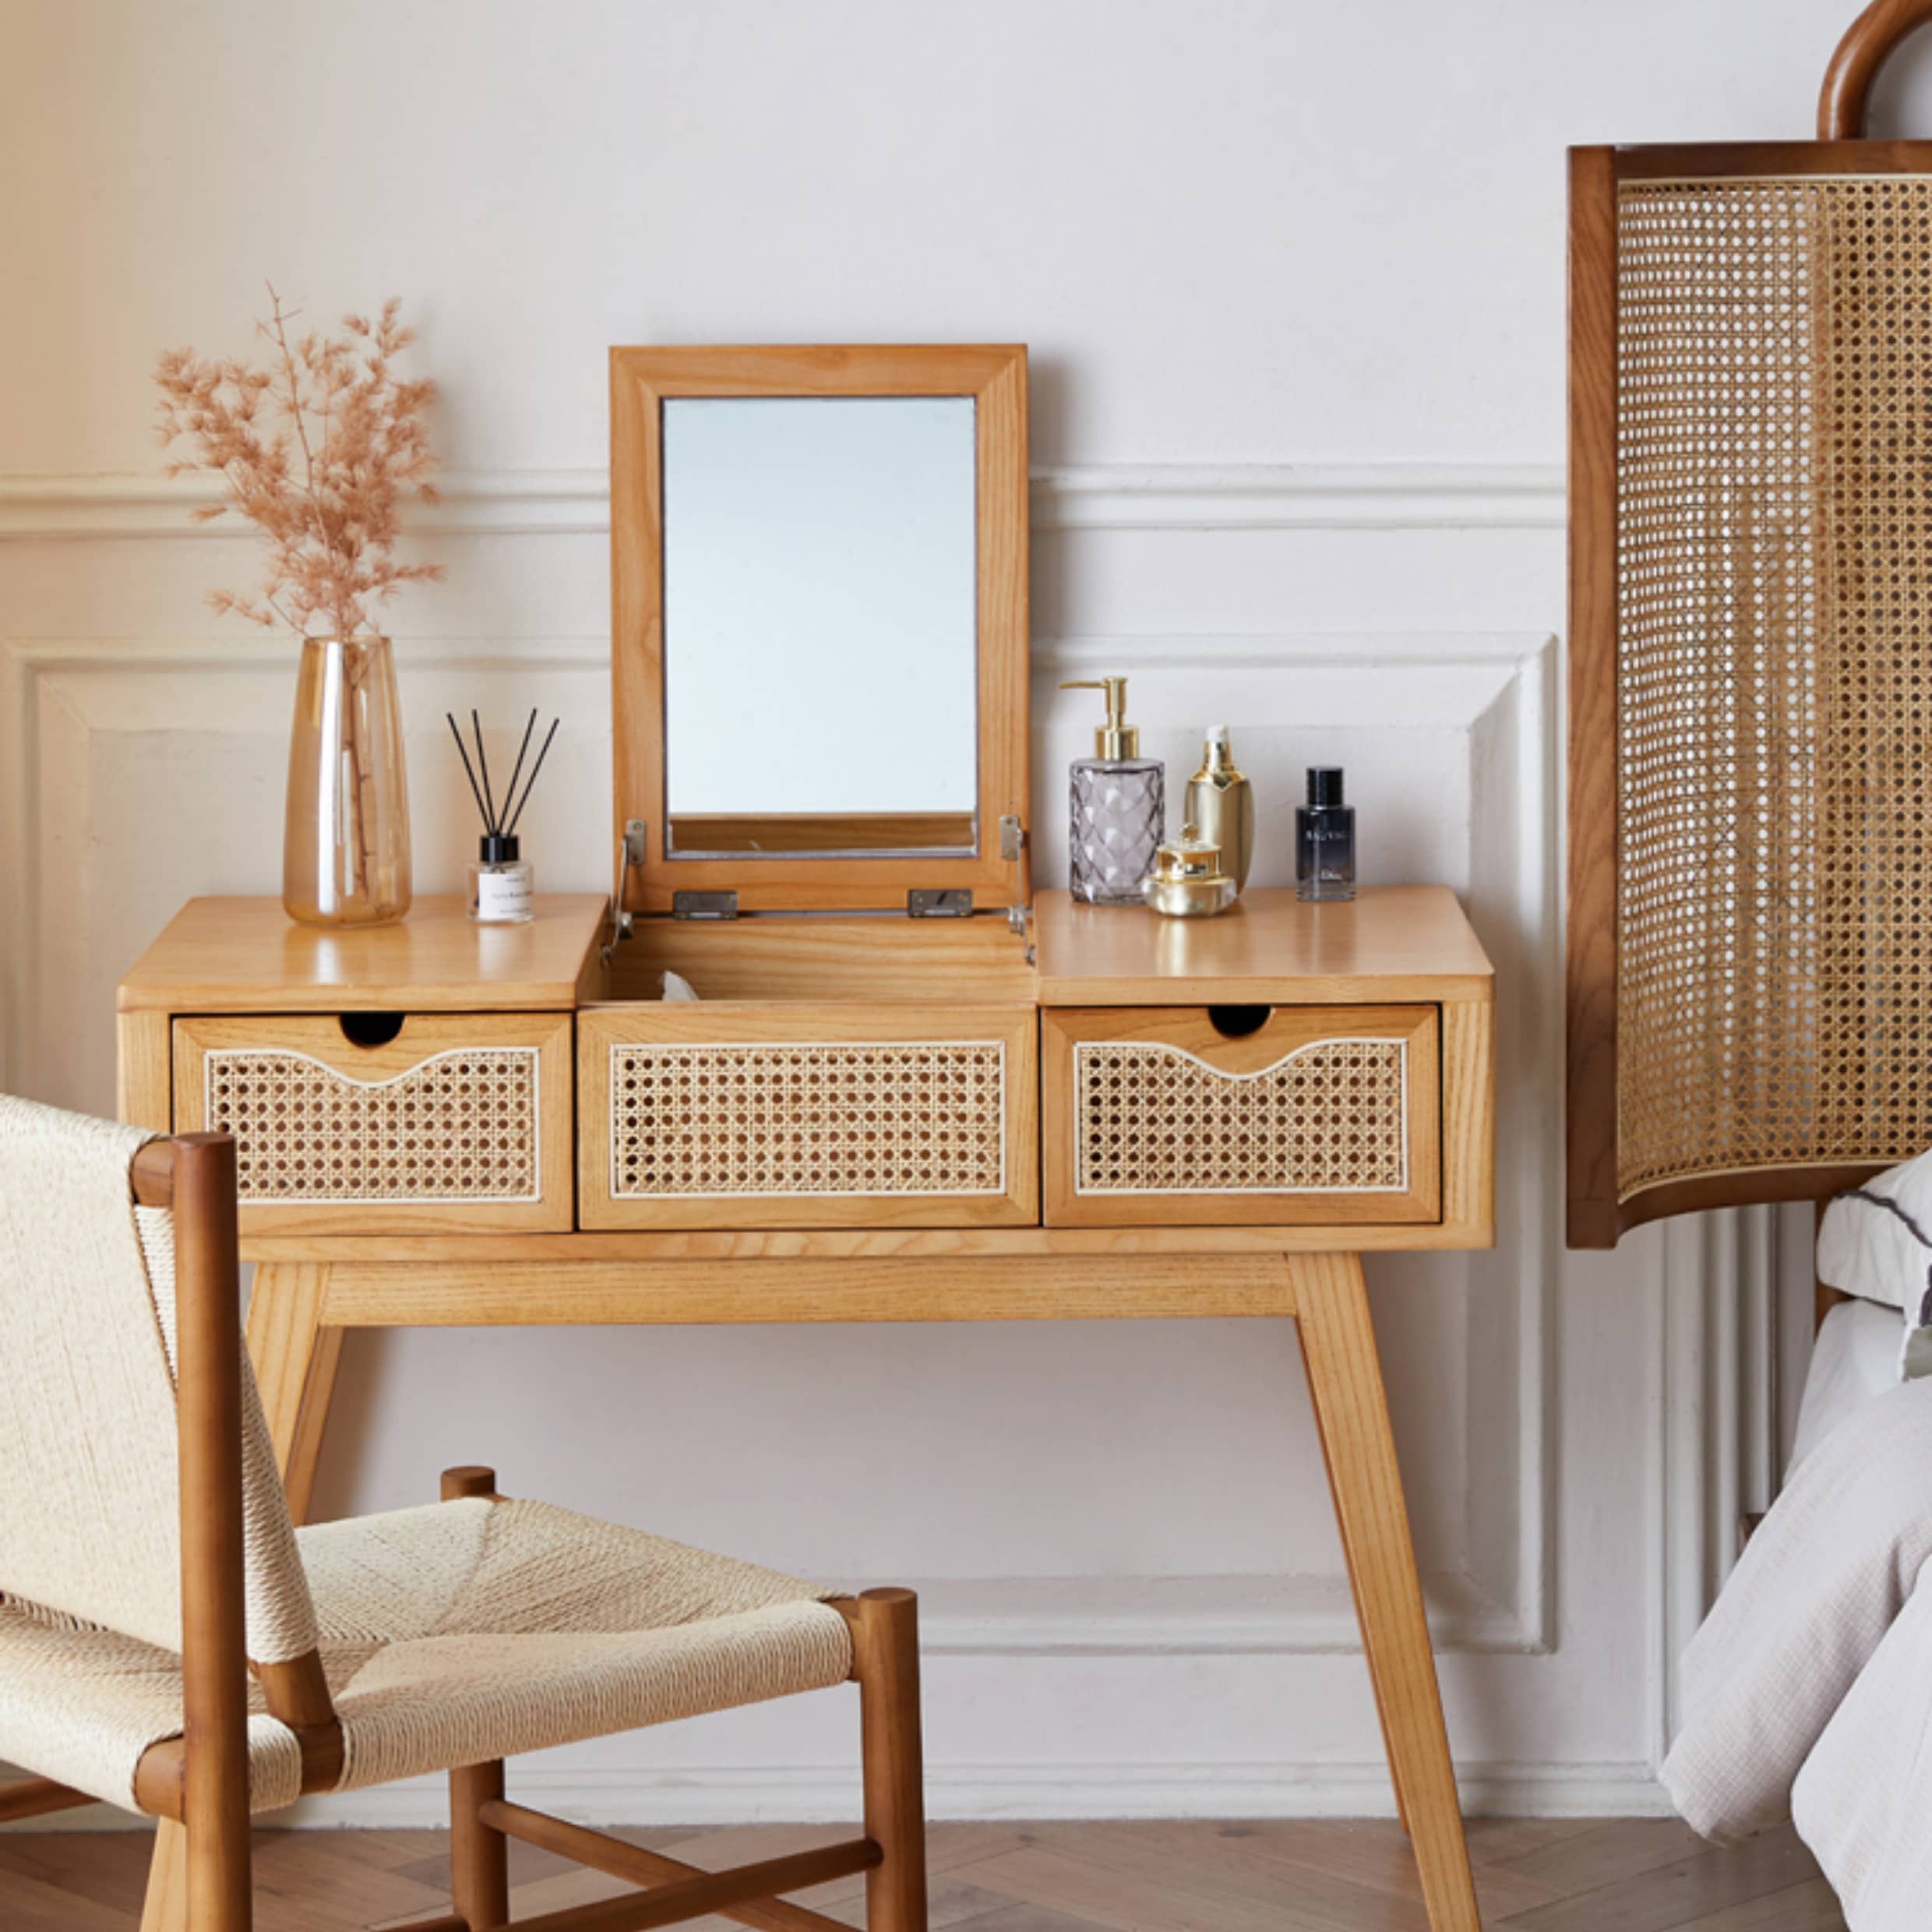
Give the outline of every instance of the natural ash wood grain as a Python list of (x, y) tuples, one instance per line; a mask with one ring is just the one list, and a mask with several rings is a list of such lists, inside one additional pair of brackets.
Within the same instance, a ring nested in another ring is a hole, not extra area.
[(1169, 919), (1146, 909), (1077, 904), (1063, 890), (1042, 892), (1035, 905), (1039, 999), (1042, 1006), (1204, 1006), (1213, 1003), (1346, 1004), (1492, 999), (1493, 971), (1453, 894), (1440, 886), (1366, 887), (1352, 902), (1304, 904), (1288, 888), (1259, 888), (1246, 894), (1229, 911), (1211, 918)]
[(684, 855), (764, 855), (819, 852), (831, 855), (885, 851), (958, 855), (974, 849), (975, 822), (969, 813), (771, 813), (756, 815), (731, 813), (683, 813), (671, 818), (672, 837), (678, 851)]
[(1032, 1003), (1035, 981), (1022, 940), (1001, 919), (770, 918), (709, 922), (640, 916), (582, 1003), (658, 998), (660, 975), (668, 968), (687, 978), (703, 1001), (806, 1001), (837, 1005), (941, 1002)]
[[(615, 836), (634, 818), (647, 825), (646, 864), (629, 880), (626, 904), (638, 911), (668, 911), (677, 890), (735, 890), (742, 910), (902, 908), (910, 887), (966, 888), (996, 907), (1013, 898), (1012, 866), (999, 857), (996, 826), (1003, 813), (1029, 816), (1028, 472), (1026, 349), (1021, 345), (831, 345), (717, 347), (613, 347), (610, 353)], [(969, 858), (923, 857), (672, 859), (665, 844), (661, 403), (672, 397), (875, 396), (971, 396), (976, 402), (978, 700), (977, 855)]]
[(594, 953), (608, 901), (598, 894), (538, 895), (535, 917), (527, 925), (479, 926), (469, 921), (463, 898), (449, 895), (419, 897), (406, 920), (390, 927), (336, 929), (304, 925), (289, 920), (277, 900), (263, 897), (205, 897), (190, 900), (121, 981), (117, 999), (121, 1013), (223, 1014), (389, 1010), (410, 1012), (569, 1010), (587, 957)]
[(343, 1327), (323, 1320), (330, 1271), (326, 1264), (279, 1263), (258, 1264), (250, 1295), (245, 1337), (291, 1514), (298, 1525), (307, 1518), (344, 1334)]
[(340, 1261), (329, 1269), (326, 1317), (342, 1327), (933, 1321), (1272, 1317), (1295, 1312), (1290, 1266), (1278, 1253), (1176, 1259), (1162, 1257), (1024, 1257), (923, 1261), (916, 1269), (889, 1257), (594, 1264), (481, 1262), (457, 1275), (441, 1261), (364, 1267)]
[(1487, 1247), (1495, 1239), (1496, 1043), (1494, 1005), (1486, 1001), (1446, 1001), (1442, 1008), (1442, 1216), (1438, 1232), (1445, 1246)]
[[(443, 1053), (468, 1048), (531, 1048), (538, 1056), (530, 1118), (519, 1125), (534, 1142), (538, 1197), (527, 1200), (426, 1200), (245, 1201), (242, 1208), (242, 1232), (316, 1235), (398, 1232), (563, 1232), (573, 1225), (573, 1023), (568, 1011), (553, 1014), (411, 1014), (394, 1038), (383, 1045), (364, 1048), (348, 1039), (334, 1017), (292, 1014), (183, 1017), (174, 1022), (176, 1124), (182, 1131), (199, 1131), (208, 1126), (206, 1063), (210, 1054), (234, 1050), (276, 1051), (303, 1055), (355, 1082), (373, 1084), (392, 1082)], [(450, 1141), (467, 1130), (457, 1098), (448, 1097)], [(418, 1144), (427, 1152), (435, 1149), (427, 1137)]]
[[(1426, 1932), (1426, 1919), (1407, 1843), (1392, 1821), (1257, 1820), (1235, 1822), (936, 1824), (929, 1830), (933, 1932)], [(1788, 1826), (1732, 1849), (1703, 1845), (1674, 1820), (1478, 1819), (1468, 1828), (1475, 1884), (1490, 1932), (1846, 1932), (1842, 1914)], [(263, 1831), (255, 1835), (259, 1932), (364, 1932), (448, 1912), (448, 1835), (439, 1832)], [(0, 1922), (15, 1932), (133, 1932), (150, 1837), (131, 1832), (0, 1835)], [(837, 1828), (766, 1825), (723, 1830), (622, 1830), (618, 1835), (665, 1860), (667, 1877), (807, 1849), (849, 1835)], [(619, 1895), (633, 1880), (573, 1870), (551, 1853), (513, 1845), (511, 1912), (525, 1916)], [(798, 1904), (855, 1928), (864, 1925), (863, 1877), (836, 1881), (798, 1895)]]
[(1410, 1833), (1433, 1932), (1477, 1932), (1479, 1923), (1422, 1595), (1360, 1262), (1352, 1257), (1324, 1257), (1292, 1261), (1303, 1356), (1327, 1458), (1334, 1500), (1366, 1655), (1387, 1736), (1391, 1772)]
[[(1054, 1226), (1153, 1225), (1420, 1223), (1440, 1219), (1442, 1098), (1439, 1070), (1439, 1013), (1433, 1006), (1395, 1007), (1363, 1004), (1345, 1008), (1274, 1007), (1258, 1029), (1228, 1038), (1206, 1007), (1048, 1007), (1042, 1014), (1042, 1162), (1045, 1219)], [(1405, 1047), (1406, 1080), (1401, 1091), (1365, 1092), (1359, 1103), (1363, 1116), (1401, 1113), (1408, 1186), (1403, 1191), (1243, 1193), (1208, 1191), (1186, 1195), (1114, 1190), (1083, 1194), (1078, 1189), (1080, 1119), (1076, 1102), (1075, 1049), (1084, 1042), (1132, 1042), (1174, 1048), (1227, 1077), (1246, 1077), (1273, 1068), (1299, 1050), (1330, 1039), (1365, 1038), (1400, 1041)]]
[(911, 1260), (930, 1258), (1119, 1255), (1165, 1256), (1464, 1249), (1490, 1245), (1490, 1230), (1419, 1223), (1331, 1226), (919, 1229), (692, 1230), (660, 1232), (585, 1232), (556, 1236), (244, 1238), (245, 1259), (279, 1263), (345, 1261), (368, 1267), (390, 1261), (473, 1263), (503, 1260), (534, 1262), (870, 1257)]
[(172, 1058), (169, 1018), (166, 1011), (131, 1011), (117, 1014), (117, 1115), (122, 1122), (165, 1133), (172, 1128)]

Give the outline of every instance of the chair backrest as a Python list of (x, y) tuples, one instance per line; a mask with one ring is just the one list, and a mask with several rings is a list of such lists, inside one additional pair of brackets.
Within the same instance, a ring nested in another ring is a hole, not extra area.
[[(150, 1133), (0, 1095), (0, 1594), (177, 1652), (182, 1648), (182, 1585), (173, 1218), (168, 1209), (136, 1205), (129, 1169)], [(316, 1622), (256, 1385), (243, 1358), (244, 1522), (249, 1656), (259, 1662), (284, 1662), (315, 1649)]]

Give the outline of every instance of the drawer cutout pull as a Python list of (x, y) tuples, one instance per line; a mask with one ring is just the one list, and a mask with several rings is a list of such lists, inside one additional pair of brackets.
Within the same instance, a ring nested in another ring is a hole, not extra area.
[(399, 1037), (404, 1025), (404, 1014), (396, 1011), (354, 1011), (340, 1014), (337, 1023), (344, 1038), (352, 1045), (365, 1049), (375, 1049), (390, 1045)]
[(1237, 1039), (1247, 1038), (1260, 1031), (1272, 1017), (1273, 1007), (1265, 1004), (1217, 1004), (1207, 1007), (1208, 1017), (1216, 1033), (1224, 1038)]

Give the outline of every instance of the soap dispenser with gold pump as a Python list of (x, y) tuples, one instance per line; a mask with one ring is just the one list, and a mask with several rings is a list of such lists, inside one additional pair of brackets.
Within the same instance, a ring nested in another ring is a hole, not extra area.
[(1126, 678), (1123, 675), (1065, 682), (1060, 689), (1097, 689), (1105, 693), (1105, 721), (1095, 732), (1095, 755), (1074, 761), (1070, 769), (1070, 889), (1074, 900), (1102, 905), (1143, 905), (1143, 884), (1152, 868), (1165, 831), (1165, 770), (1162, 761), (1140, 756), (1138, 729), (1126, 723)]

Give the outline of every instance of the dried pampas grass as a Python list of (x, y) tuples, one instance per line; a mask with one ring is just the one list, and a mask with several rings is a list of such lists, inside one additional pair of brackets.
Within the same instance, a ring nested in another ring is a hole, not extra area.
[(163, 353), (157, 366), (159, 439), (164, 447), (187, 439), (195, 453), (169, 466), (170, 475), (210, 471), (225, 479), (228, 501), (193, 512), (198, 521), (238, 513), (263, 532), (270, 543), (270, 566), (258, 598), (216, 591), (210, 604), (268, 627), (347, 639), (372, 632), (371, 611), (404, 583), (441, 579), (440, 566), (394, 561), (404, 496), (435, 502), (425, 415), (435, 391), (431, 382), (399, 380), (392, 361), (415, 337), (400, 321), (400, 301), (390, 299), (375, 319), (345, 316), (340, 336), (290, 337), (287, 325), (296, 319), (270, 286), (272, 316), (256, 329), (273, 352), (265, 370), (239, 359), (203, 360), (186, 348)]

